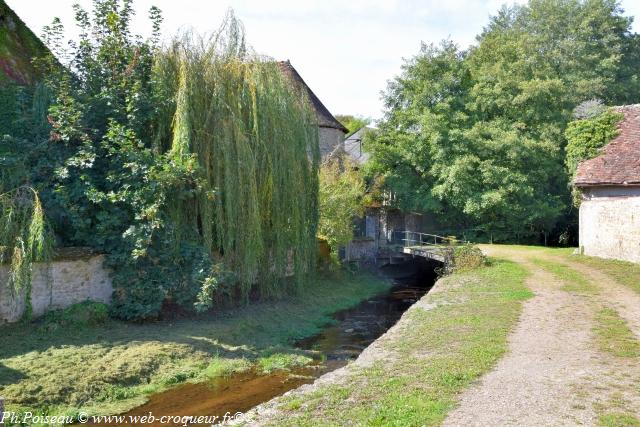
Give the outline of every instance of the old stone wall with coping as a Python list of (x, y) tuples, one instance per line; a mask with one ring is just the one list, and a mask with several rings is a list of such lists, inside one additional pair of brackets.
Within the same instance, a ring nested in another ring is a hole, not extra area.
[[(104, 255), (96, 254), (76, 255), (60, 257), (49, 263), (34, 263), (32, 272), (31, 293), (32, 316), (38, 317), (50, 310), (66, 308), (74, 304), (89, 300), (97, 302), (110, 303), (113, 290), (109, 272), (103, 265)], [(14, 322), (20, 320), (26, 309), (26, 296), (23, 289), (14, 296), (6, 284), (9, 276), (9, 266), (0, 264), (0, 323), (7, 322)]]

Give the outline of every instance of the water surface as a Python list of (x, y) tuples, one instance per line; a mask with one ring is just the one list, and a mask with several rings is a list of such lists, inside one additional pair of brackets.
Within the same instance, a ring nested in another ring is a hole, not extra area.
[[(394, 285), (388, 292), (365, 301), (353, 308), (336, 313), (334, 317), (335, 323), (326, 327), (320, 334), (297, 342), (296, 347), (302, 350), (312, 350), (321, 357), (314, 364), (291, 371), (279, 371), (269, 374), (263, 374), (253, 370), (248, 372), (197, 384), (185, 384), (152, 396), (148, 402), (124, 414), (134, 416), (152, 413), (156, 416), (165, 415), (199, 416), (204, 415), (222, 417), (226, 414), (245, 412), (254, 407), (301, 385), (312, 382), (321, 375), (341, 367), (353, 360), (369, 345), (394, 325), (408, 308), (427, 292), (433, 282), (432, 275), (418, 275), (414, 273), (412, 277), (394, 280)], [(156, 423), (147, 425), (181, 425)]]

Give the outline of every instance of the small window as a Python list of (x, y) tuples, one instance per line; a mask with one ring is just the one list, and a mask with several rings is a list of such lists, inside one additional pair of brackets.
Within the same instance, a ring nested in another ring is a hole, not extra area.
[(366, 217), (355, 217), (353, 221), (354, 223), (354, 238), (361, 238), (366, 237)]

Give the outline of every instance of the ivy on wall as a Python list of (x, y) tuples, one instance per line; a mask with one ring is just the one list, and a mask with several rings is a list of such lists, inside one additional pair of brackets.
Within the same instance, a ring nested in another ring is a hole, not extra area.
[[(567, 140), (566, 153), (566, 166), (570, 176), (574, 178), (578, 166), (580, 162), (593, 158), (600, 154), (602, 148), (618, 135), (617, 125), (624, 117), (622, 114), (610, 109), (606, 109), (594, 115), (573, 121), (568, 124), (565, 134)], [(573, 193), (574, 205), (579, 206), (580, 202), (579, 194), (574, 188)]]

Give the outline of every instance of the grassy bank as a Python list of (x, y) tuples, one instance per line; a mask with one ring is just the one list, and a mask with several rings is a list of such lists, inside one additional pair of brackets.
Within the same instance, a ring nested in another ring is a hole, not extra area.
[(516, 323), (524, 300), (532, 295), (524, 283), (527, 273), (523, 267), (507, 261), (493, 260), (491, 266), (445, 278), (438, 283), (437, 289), (408, 311), (394, 334), (386, 337), (380, 343), (379, 356), (371, 366), (353, 365), (344, 380), (318, 386), (312, 391), (302, 395), (295, 394), (281, 399), (277, 404), (278, 410), (268, 419), (259, 420), (269, 425), (280, 426), (330, 425), (415, 426), (439, 424), (455, 405), (457, 395), (473, 381), (491, 369), (507, 349), (507, 335)]
[(56, 321), (0, 326), (0, 395), (6, 398), (9, 410), (30, 410), (53, 414), (73, 414), (81, 410), (94, 414), (117, 413), (143, 403), (148, 395), (187, 381), (199, 381), (255, 367), (266, 372), (308, 362), (308, 358), (295, 352), (290, 345), (294, 340), (315, 334), (331, 320), (332, 313), (352, 306), (387, 289), (386, 280), (364, 273), (353, 275), (345, 273), (339, 277), (319, 279), (302, 295), (288, 300), (262, 303), (205, 317), (141, 324), (131, 324), (110, 320), (91, 326), (83, 324)]

